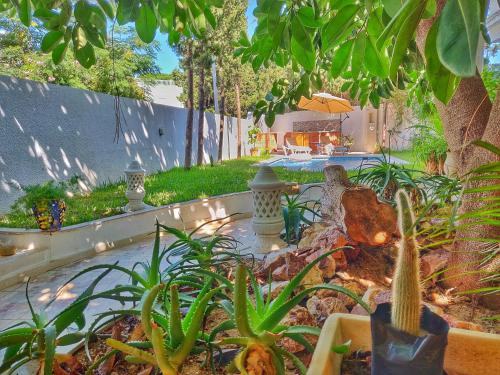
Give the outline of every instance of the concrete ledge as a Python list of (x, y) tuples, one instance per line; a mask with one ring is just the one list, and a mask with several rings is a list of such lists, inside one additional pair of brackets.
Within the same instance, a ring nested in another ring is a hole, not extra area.
[[(0, 228), (0, 240), (13, 242), (17, 249), (16, 255), (0, 258), (0, 290), (17, 283), (25, 281), (27, 277), (115, 248), (130, 244), (143, 239), (155, 231), (154, 224), (156, 220), (165, 225), (181, 229), (190, 229), (211, 220), (222, 219), (230, 215), (234, 215), (227, 219), (232, 221), (250, 217), (253, 211), (252, 192), (246, 191), (157, 207), (151, 207), (144, 210), (115, 216), (62, 228), (60, 231), (51, 233), (33, 229)], [(304, 199), (314, 199), (320, 196), (320, 188), (312, 188), (304, 195)], [(302, 190), (314, 184), (300, 186)]]

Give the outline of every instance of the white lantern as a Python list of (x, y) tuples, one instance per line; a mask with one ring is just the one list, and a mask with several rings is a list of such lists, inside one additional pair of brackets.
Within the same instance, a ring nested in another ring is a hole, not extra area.
[(281, 196), (286, 186), (285, 182), (280, 181), (270, 166), (261, 166), (252, 182), (248, 183), (253, 195), (253, 208), (252, 227), (256, 235), (256, 241), (254, 242), (253, 249), (255, 253), (266, 253), (281, 249), (288, 245), (280, 238), (280, 234), (284, 227), (284, 221), (282, 213), (281, 200)]
[(125, 194), (129, 201), (125, 208), (126, 212), (134, 211), (143, 210), (146, 206), (143, 201), (145, 194), (144, 184), (145, 174), (145, 170), (143, 169), (138, 161), (135, 160), (130, 163), (125, 171), (126, 178), (127, 184), (127, 189)]

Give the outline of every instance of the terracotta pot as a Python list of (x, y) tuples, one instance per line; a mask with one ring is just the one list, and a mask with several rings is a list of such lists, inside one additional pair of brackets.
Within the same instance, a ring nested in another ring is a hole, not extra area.
[[(331, 348), (351, 340), (350, 351), (371, 351), (370, 317), (347, 314), (332, 314), (323, 326), (307, 375), (340, 375), (342, 355), (334, 353)], [(454, 328), (451, 328), (448, 335), (448, 344), (446, 350), (444, 367), (448, 374), (461, 375), (495, 375), (500, 374), (500, 335), (491, 334)]]
[(60, 230), (64, 221), (64, 217), (66, 209), (65, 201), (61, 200), (51, 200), (49, 201), (41, 202), (33, 206), (32, 210), (38, 225), (41, 230), (48, 231), (55, 231)]

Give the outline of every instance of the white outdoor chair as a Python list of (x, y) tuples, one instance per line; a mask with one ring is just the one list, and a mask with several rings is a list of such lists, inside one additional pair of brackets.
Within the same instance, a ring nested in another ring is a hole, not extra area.
[(285, 145), (283, 145), (283, 149), (285, 154), (286, 157), (287, 155), (290, 159), (299, 160), (309, 160), (312, 158), (311, 154), (312, 150), (310, 147), (306, 146), (300, 146), (292, 145), (287, 141), (289, 140), (285, 140)]

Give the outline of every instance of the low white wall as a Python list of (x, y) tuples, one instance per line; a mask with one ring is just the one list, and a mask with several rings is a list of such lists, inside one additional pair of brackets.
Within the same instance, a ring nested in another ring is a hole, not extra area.
[[(59, 231), (51, 233), (33, 229), (22, 229), (0, 228), (0, 242), (9, 242), (16, 246), (16, 255), (5, 257), (0, 257), (0, 290), (24, 280), (28, 277), (92, 255), (138, 241), (153, 233), (155, 229), (154, 224), (157, 220), (164, 225), (180, 229), (190, 229), (210, 220), (221, 219), (234, 214), (227, 220), (236, 220), (251, 216), (253, 211), (252, 193), (248, 191), (229, 194), (187, 202), (146, 209), (142, 211), (123, 214), (103, 219), (71, 226), (64, 227)], [(303, 191), (311, 185), (319, 186), (307, 190), (302, 199), (306, 200), (317, 199), (321, 196), (321, 184), (309, 184), (300, 187)], [(254, 234), (249, 230), (249, 236)]]
[[(45, 182), (50, 179), (66, 179), (76, 174), (84, 178), (90, 186), (122, 178), (124, 169), (131, 160), (138, 159), (149, 173), (183, 165), (184, 159), (187, 110), (148, 102), (121, 98), (121, 109), (123, 131), (117, 143), (113, 142), (115, 134), (114, 96), (61, 86), (0, 76), (0, 213), (5, 212), (20, 193), (14, 186), (18, 184), (25, 185)], [(211, 113), (205, 113), (205, 136), (204, 159), (207, 163), (211, 155), (216, 161), (219, 138), (219, 117)], [(226, 118), (223, 159), (235, 158), (237, 150), (236, 137), (237, 126), (235, 118)], [(247, 131), (252, 121), (242, 119), (243, 154), (248, 154)], [(197, 127), (197, 112), (195, 110), (192, 159), (196, 161)]]

